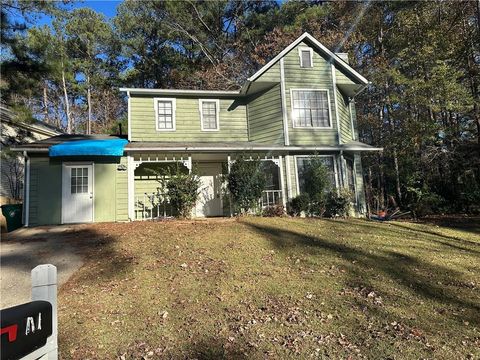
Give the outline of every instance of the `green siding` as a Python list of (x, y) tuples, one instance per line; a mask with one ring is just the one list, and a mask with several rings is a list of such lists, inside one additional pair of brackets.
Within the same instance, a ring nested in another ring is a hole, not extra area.
[[(288, 124), (290, 145), (336, 145), (338, 141), (337, 125), (336, 120), (334, 94), (331, 66), (321, 55), (314, 51), (313, 54), (313, 68), (301, 68), (299, 60), (298, 47), (304, 47), (309, 46), (304, 43), (301, 43), (289, 52), (284, 58), (285, 87), (286, 103), (288, 118)], [(328, 90), (330, 99), (331, 129), (293, 128), (291, 99), (290, 90), (296, 88), (323, 89)]]
[(256, 82), (280, 82), (280, 66), (279, 62), (277, 62), (256, 80)]
[(277, 85), (272, 88), (260, 94), (251, 101), (249, 103), (247, 108), (248, 114), (250, 140), (255, 142), (277, 144), (284, 144), (282, 110), (280, 85)]
[(115, 198), (116, 190), (116, 183), (115, 179), (117, 168), (117, 164), (105, 163), (96, 163), (94, 165), (94, 221), (97, 222), (116, 221), (116, 202), (111, 200)]
[[(126, 170), (121, 171), (117, 170), (116, 172), (115, 181), (116, 193), (115, 197), (116, 207), (116, 221), (128, 221), (128, 185), (127, 187), (128, 174)], [(127, 164), (127, 158), (123, 156), (120, 160), (120, 164), (126, 168)]]
[(363, 169), (361, 159), (361, 155), (358, 153), (354, 154), (355, 164), (356, 179), (357, 199), (358, 199), (357, 210), (360, 214), (366, 214), (366, 201), (364, 184), (363, 179)]
[[(60, 224), (62, 207), (62, 161), (53, 159), (33, 156), (30, 161), (30, 189), (29, 226)], [(117, 221), (127, 221), (127, 172), (118, 170), (118, 162), (101, 159), (83, 159), (84, 162), (94, 162), (94, 222)], [(126, 158), (121, 158), (121, 162), (126, 164)], [(78, 162), (83, 162), (79, 159)]]
[(222, 99), (220, 101), (219, 131), (202, 131), (201, 127), (199, 107), (199, 98), (194, 98), (176, 97), (176, 131), (157, 131), (154, 107), (154, 96), (132, 96), (130, 101), (131, 141), (244, 141), (248, 141), (248, 135), (246, 115), (246, 106), (241, 104), (235, 103), (234, 100)]
[(341, 142), (344, 143), (352, 141), (352, 136), (350, 116), (348, 100), (348, 97), (344, 96), (338, 89), (336, 90), (337, 96), (337, 106), (339, 117), (340, 122), (340, 126)]
[(51, 160), (47, 157), (30, 157), (30, 187), (29, 210), (29, 226), (60, 224), (61, 220), (62, 179), (62, 169), (61, 162), (55, 160)]
[(337, 69), (335, 70), (336, 78), (336, 82), (340, 84), (354, 84), (356, 83), (352, 80), (345, 74), (341, 71)]

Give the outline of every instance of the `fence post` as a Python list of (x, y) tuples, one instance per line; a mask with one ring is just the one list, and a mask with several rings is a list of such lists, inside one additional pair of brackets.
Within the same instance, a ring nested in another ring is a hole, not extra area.
[(46, 360), (58, 359), (58, 332), (57, 309), (57, 269), (54, 265), (48, 264), (44, 264), (36, 267), (31, 271), (32, 293), (32, 301), (41, 300), (50, 302), (52, 306), (52, 335), (47, 339), (47, 343), (45, 346), (45, 355), (39, 359)]

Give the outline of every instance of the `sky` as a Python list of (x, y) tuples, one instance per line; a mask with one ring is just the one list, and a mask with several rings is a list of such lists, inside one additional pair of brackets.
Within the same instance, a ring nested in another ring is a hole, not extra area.
[[(111, 0), (106, 0), (102, 1), (98, 0), (94, 0), (86, 1), (75, 1), (64, 6), (66, 10), (67, 9), (73, 9), (78, 8), (87, 7), (91, 8), (97, 12), (104, 14), (107, 19), (113, 18), (116, 14), (116, 7), (123, 1)], [(32, 25), (42, 26), (43, 25), (50, 25), (52, 20), (50, 16), (42, 16), (36, 19)]]

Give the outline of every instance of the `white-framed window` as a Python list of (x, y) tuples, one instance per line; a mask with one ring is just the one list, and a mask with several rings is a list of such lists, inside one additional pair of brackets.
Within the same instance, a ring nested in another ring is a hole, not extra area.
[(320, 159), (327, 169), (329, 174), (331, 189), (338, 187), (338, 175), (337, 166), (334, 155), (314, 155), (310, 156), (306, 155), (301, 155), (299, 156), (294, 156), (295, 160), (296, 175), (297, 191), (298, 194), (305, 192), (305, 174), (308, 164), (314, 157)]
[(200, 113), (201, 127), (202, 131), (219, 131), (219, 118), (220, 104), (219, 100), (211, 99), (199, 99), (199, 109)]
[(291, 89), (290, 92), (291, 97), (292, 119), (294, 128), (332, 128), (329, 91), (325, 89)]
[(299, 55), (300, 67), (303, 68), (312, 68), (313, 66), (313, 49), (311, 48), (300, 47), (298, 50), (299, 50)]
[(176, 127), (176, 121), (175, 117), (176, 107), (176, 99), (172, 98), (154, 98), (154, 103), (156, 122), (156, 131), (175, 131)]

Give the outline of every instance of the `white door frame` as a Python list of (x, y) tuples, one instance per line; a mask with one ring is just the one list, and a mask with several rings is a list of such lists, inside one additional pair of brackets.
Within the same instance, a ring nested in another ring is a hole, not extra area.
[[(197, 214), (196, 207), (198, 203), (199, 199), (198, 198), (195, 207), (195, 217), (205, 218), (219, 216), (219, 217), (223, 216), (223, 199), (221, 191), (222, 191), (222, 184), (220, 180), (221, 179), (218, 179), (219, 183), (219, 187), (220, 195), (219, 200), (220, 206), (219, 210), (220, 214), (218, 215), (208, 215), (204, 214), (203, 216), (198, 216)], [(220, 175), (222, 170), (222, 166), (221, 162), (210, 162), (206, 161), (208, 162), (197, 162), (197, 169), (204, 165), (208, 166), (209, 165), (219, 165), (220, 169), (220, 173), (214, 175), (214, 191), (215, 189), (215, 185), (216, 177)], [(197, 176), (202, 177), (202, 174)], [(208, 176), (210, 175), (206, 175), (204, 176)]]
[(62, 194), (61, 201), (61, 224), (65, 224), (63, 208), (64, 208), (64, 195), (63, 197), (65, 173), (68, 167), (90, 165), (92, 169), (91, 173), (92, 189), (92, 218), (90, 222), (94, 223), (95, 215), (95, 177), (94, 172), (95, 167), (93, 162), (78, 161), (80, 162), (62, 162), (62, 171), (61, 194)]

